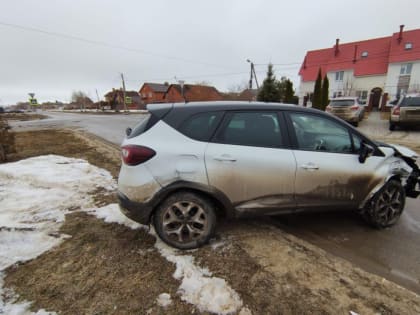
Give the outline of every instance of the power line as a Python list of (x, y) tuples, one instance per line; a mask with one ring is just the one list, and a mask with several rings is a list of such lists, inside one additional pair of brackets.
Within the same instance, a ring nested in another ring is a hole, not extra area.
[(166, 55), (135, 48), (127, 47), (113, 44), (102, 41), (94, 40), (86, 38), (76, 36), (68, 34), (55, 32), (36, 28), (27, 26), (9, 23), (3, 22), (0, 21), (0, 25), (26, 31), (33, 32), (65, 39), (78, 41), (83, 42), (90, 44), (116, 49), (123, 50), (135, 53), (152, 56), (153, 57), (160, 58), (193, 64), (197, 64), (215, 67), (224, 68), (230, 68), (229, 66), (217, 64), (210, 63), (182, 58), (179, 57)]

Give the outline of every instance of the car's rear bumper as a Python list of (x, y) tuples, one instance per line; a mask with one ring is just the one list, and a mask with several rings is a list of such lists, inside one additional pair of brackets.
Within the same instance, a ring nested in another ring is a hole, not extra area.
[(150, 223), (151, 214), (153, 210), (152, 206), (147, 203), (134, 202), (122, 193), (118, 191), (118, 199), (121, 212), (126, 216), (131, 219), (142, 224), (146, 225)]

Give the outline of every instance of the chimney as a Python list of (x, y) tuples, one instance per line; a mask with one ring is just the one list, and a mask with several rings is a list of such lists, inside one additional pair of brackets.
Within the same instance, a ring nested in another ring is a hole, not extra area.
[(403, 33), (404, 25), (400, 25), (400, 29), (399, 34), (397, 39), (399, 44), (400, 44), (403, 38)]
[(338, 55), (339, 51), (339, 40), (337, 37), (335, 47), (335, 53), (334, 53), (336, 57)]
[(355, 45), (354, 50), (353, 64), (354, 63), (356, 63), (357, 59), (357, 55), (358, 45)]

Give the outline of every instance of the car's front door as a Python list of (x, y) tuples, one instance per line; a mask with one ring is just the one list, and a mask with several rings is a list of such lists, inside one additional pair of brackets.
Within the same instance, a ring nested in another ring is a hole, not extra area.
[(297, 163), (295, 186), (296, 200), (298, 209), (322, 208), (326, 209), (331, 207), (335, 209), (353, 208), (358, 206), (381, 179), (375, 176), (375, 171), (382, 161), (382, 157), (371, 157), (363, 164), (358, 161), (358, 148), (360, 144), (360, 138), (351, 132), (347, 126), (323, 115), (301, 112), (291, 112), (286, 116), (294, 144), (293, 152)]
[(287, 138), (285, 136), (286, 131), (284, 119), (274, 111), (243, 111), (239, 112), (231, 112), (227, 114), (221, 126), (206, 149), (205, 158), (209, 184), (221, 191), (229, 198), (239, 212), (257, 211), (261, 213), (274, 213), (286, 209), (291, 210), (295, 209), (294, 192), (294, 187), (296, 164), (292, 151), (286, 147)]

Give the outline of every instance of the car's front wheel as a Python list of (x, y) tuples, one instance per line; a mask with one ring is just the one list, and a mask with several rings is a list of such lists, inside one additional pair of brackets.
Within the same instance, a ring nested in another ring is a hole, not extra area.
[(400, 182), (394, 180), (390, 180), (375, 195), (371, 201), (369, 209), (367, 210), (366, 217), (370, 223), (374, 226), (378, 228), (384, 228), (389, 227), (393, 225), (397, 222), (403, 211), (405, 204), (405, 192)]
[(169, 245), (181, 249), (191, 249), (199, 247), (209, 241), (214, 231), (216, 223), (216, 218), (214, 205), (208, 198), (191, 192), (179, 192), (171, 195), (159, 206), (154, 215), (153, 220), (155, 229), (160, 238)]

